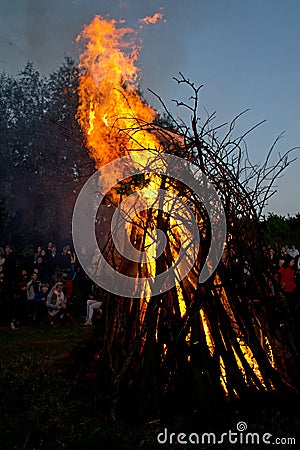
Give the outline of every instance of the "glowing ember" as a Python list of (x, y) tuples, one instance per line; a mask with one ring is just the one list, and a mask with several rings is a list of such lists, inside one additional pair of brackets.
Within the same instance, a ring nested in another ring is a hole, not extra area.
[[(231, 324), (235, 332), (237, 341), (239, 345), (243, 355), (246, 361), (253, 371), (263, 386), (265, 387), (264, 379), (259, 368), (258, 363), (253, 354), (248, 344), (246, 343), (245, 338), (238, 325), (236, 318), (228, 300), (224, 287), (220, 287), (216, 289), (218, 289), (220, 296), (221, 301), (225, 308), (227, 313), (230, 318)], [(246, 379), (245, 371), (240, 359), (235, 352), (236, 361), (245, 379)], [(220, 280), (218, 275), (216, 275), (215, 282), (216, 285), (220, 284)]]
[(201, 317), (205, 335), (207, 346), (209, 350), (211, 356), (213, 356), (215, 347), (214, 341), (212, 337), (209, 325), (207, 318), (203, 309), (201, 309), (200, 312)]

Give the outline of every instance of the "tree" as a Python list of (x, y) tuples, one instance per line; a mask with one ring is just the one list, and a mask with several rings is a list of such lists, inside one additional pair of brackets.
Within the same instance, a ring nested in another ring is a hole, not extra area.
[(273, 213), (269, 213), (267, 217), (262, 220), (260, 225), (266, 244), (272, 246), (277, 245), (280, 247), (287, 245), (290, 247), (294, 244), (297, 248), (300, 246), (299, 235), (300, 231), (299, 220), (299, 213), (294, 216), (290, 216), (286, 217), (278, 215)]
[(35, 245), (50, 238), (57, 240), (70, 240), (72, 211), (77, 193), (84, 179), (92, 170), (91, 160), (84, 148), (81, 134), (75, 117), (78, 104), (77, 88), (78, 80), (78, 70), (74, 62), (67, 57), (59, 69), (48, 77), (42, 77), (30, 62), (16, 77), (9, 76), (3, 73), (0, 78), (1, 98), (0, 102), (1, 116), (0, 122), (1, 164), (1, 197), (3, 229), (1, 241), (13, 241), (20, 249), (28, 241)]

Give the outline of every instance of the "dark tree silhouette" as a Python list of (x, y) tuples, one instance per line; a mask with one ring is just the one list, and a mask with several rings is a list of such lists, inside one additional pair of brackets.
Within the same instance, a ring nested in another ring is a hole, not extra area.
[(61, 240), (66, 238), (70, 240), (72, 210), (77, 193), (83, 181), (93, 170), (93, 163), (84, 147), (81, 133), (75, 117), (78, 105), (78, 70), (74, 62), (67, 57), (58, 71), (46, 77), (42, 77), (29, 62), (20, 73), (15, 77), (2, 73), (0, 77), (0, 106), (1, 114), (0, 125), (1, 157), (0, 198), (2, 227), (0, 238), (2, 242), (11, 241), (21, 248), (29, 242), (33, 244), (52, 238)]

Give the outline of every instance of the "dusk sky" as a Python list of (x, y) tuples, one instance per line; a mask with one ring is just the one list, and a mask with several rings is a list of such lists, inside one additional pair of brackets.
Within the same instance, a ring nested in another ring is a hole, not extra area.
[[(162, 97), (173, 113), (188, 119), (183, 110), (176, 108), (171, 99), (186, 99), (187, 91), (179, 88), (172, 78), (180, 71), (197, 84), (204, 84), (201, 94), (200, 116), (205, 116), (204, 107), (211, 112), (217, 111), (217, 123), (230, 122), (233, 117), (245, 109), (250, 108), (250, 112), (241, 119), (237, 132), (245, 131), (259, 121), (266, 119), (265, 123), (247, 138), (248, 150), (254, 161), (261, 161), (274, 140), (283, 131), (287, 132), (276, 147), (281, 154), (290, 148), (300, 145), (300, 4), (299, 0), (128, 0), (0, 0), (0, 71), (16, 74), (28, 61), (32, 61), (37, 69), (46, 74), (56, 70), (62, 62), (65, 54), (78, 59), (78, 47), (75, 41), (84, 24), (89, 23), (96, 14), (126, 21), (126, 25), (138, 29), (138, 19), (159, 12), (164, 14), (165, 23), (161, 22), (144, 28), (140, 33), (143, 43), (138, 64), (141, 69), (141, 88), (150, 104), (157, 107), (157, 103), (147, 89), (151, 89)], [(278, 184), (278, 192), (270, 202), (266, 212), (270, 211), (285, 215), (300, 212), (299, 190), (300, 168), (300, 158), (287, 170)], [(293, 154), (300, 157), (297, 149)]]

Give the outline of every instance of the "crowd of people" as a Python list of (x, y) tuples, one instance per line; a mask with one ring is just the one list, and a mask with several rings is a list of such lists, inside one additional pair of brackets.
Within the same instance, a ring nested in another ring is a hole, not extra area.
[(280, 248), (277, 246), (272, 247), (270, 246), (265, 250), (267, 259), (269, 264), (269, 269), (275, 285), (282, 291), (286, 298), (290, 308), (291, 312), (297, 311), (300, 307), (300, 258), (299, 251), (294, 244), (290, 246), (286, 245)]
[(9, 322), (12, 330), (24, 324), (37, 324), (44, 320), (48, 321), (52, 326), (57, 320), (63, 322), (69, 320), (75, 323), (78, 321), (72, 316), (72, 306), (74, 306), (74, 285), (79, 293), (79, 297), (85, 301), (81, 308), (86, 311), (85, 320), (85, 325), (91, 325), (94, 311), (100, 314), (102, 305), (100, 289), (85, 275), (77, 261), (76, 254), (69, 244), (65, 244), (59, 252), (56, 245), (49, 241), (46, 246), (38, 246), (32, 256), (20, 259), (9, 244), (0, 248), (0, 319), (2, 323)]
[[(91, 326), (95, 310), (100, 318), (103, 307), (103, 300), (100, 288), (91, 281), (78, 264), (75, 252), (68, 243), (59, 250), (51, 241), (45, 247), (39, 245), (33, 255), (20, 261), (10, 245), (0, 248), (0, 322), (9, 322), (12, 330), (23, 324), (35, 324), (46, 318), (52, 325), (55, 320), (76, 322), (72, 314), (72, 305), (74, 305), (74, 286), (79, 293), (79, 297), (82, 301), (82, 317), (85, 312), (85, 324)], [(285, 296), (291, 313), (300, 310), (300, 258), (299, 251), (294, 245), (281, 247), (275, 245), (264, 248), (268, 273), (267, 277), (270, 282), (271, 297), (279, 289)], [(238, 284), (250, 273), (245, 260), (241, 266), (239, 257), (231, 257), (229, 253), (227, 260), (231, 262), (229, 266), (230, 270), (224, 273)], [(222, 260), (224, 267), (228, 266), (225, 255)]]

